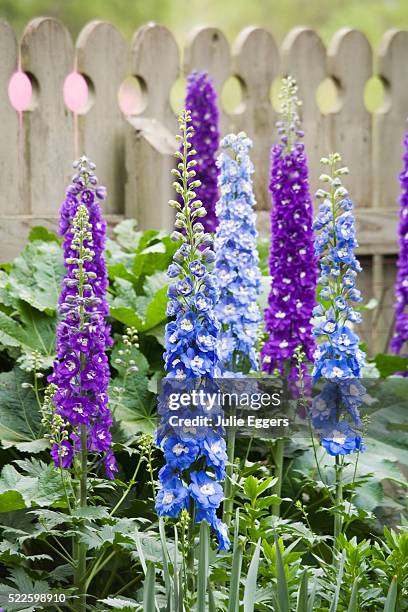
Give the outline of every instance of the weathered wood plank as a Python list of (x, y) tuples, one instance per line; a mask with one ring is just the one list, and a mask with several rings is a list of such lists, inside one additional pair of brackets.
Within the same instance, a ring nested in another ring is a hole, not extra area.
[(319, 177), (321, 173), (320, 158), (331, 150), (331, 146), (327, 129), (327, 117), (322, 114), (318, 105), (316, 96), (319, 85), (323, 82), (327, 75), (326, 60), (326, 50), (322, 41), (318, 34), (310, 28), (299, 27), (291, 30), (283, 41), (282, 48), (282, 67), (284, 75), (289, 75), (296, 79), (299, 90), (299, 97), (302, 102), (300, 112), (302, 119), (302, 128), (305, 133), (304, 141), (307, 155), (309, 162), (310, 182), (312, 194), (319, 188)]
[(349, 166), (351, 172), (347, 179), (347, 186), (356, 207), (367, 207), (372, 206), (373, 199), (372, 190), (372, 116), (367, 110), (364, 103), (364, 92), (366, 83), (372, 75), (372, 51), (367, 39), (360, 31), (344, 28), (335, 33), (328, 50), (328, 64), (329, 74), (337, 83), (339, 95), (339, 107), (328, 116), (330, 135), (331, 149), (341, 154), (345, 165)]
[(125, 122), (118, 103), (118, 94), (119, 88), (127, 73), (128, 63), (128, 50), (123, 36), (112, 24), (101, 21), (92, 21), (84, 27), (79, 36), (76, 47), (77, 51), (76, 67), (79, 72), (86, 76), (89, 86), (91, 99), (88, 111), (78, 116), (80, 154), (86, 154), (96, 164), (98, 176), (108, 191), (108, 197), (104, 205), (105, 213), (122, 213), (124, 208), (125, 175), (124, 142)]
[(179, 50), (173, 34), (165, 27), (150, 22), (136, 31), (132, 41), (130, 63), (131, 73), (138, 78), (146, 97), (145, 107), (139, 116), (158, 120), (169, 130), (174, 134), (177, 129), (177, 121), (170, 103), (170, 93), (173, 85), (179, 75)]
[(391, 207), (395, 206), (400, 190), (398, 176), (402, 167), (402, 142), (404, 134), (407, 130), (408, 102), (408, 32), (394, 29), (387, 32), (384, 36), (379, 50), (378, 61), (378, 75), (381, 79), (385, 88), (385, 100), (383, 105), (377, 112), (375, 116), (374, 133), (374, 183), (375, 199), (378, 206)]
[(168, 200), (173, 197), (171, 169), (175, 166), (174, 152), (178, 149), (178, 145), (174, 135), (155, 119), (128, 117), (126, 148), (127, 180), (126, 190), (127, 192), (125, 213), (127, 217), (135, 217), (141, 229), (171, 229), (174, 221), (174, 211), (168, 205)]
[(258, 209), (269, 209), (271, 204), (268, 188), (269, 183), (270, 153), (271, 146), (276, 140), (276, 131), (275, 126), (277, 115), (271, 103), (270, 92), (273, 81), (279, 74), (279, 52), (273, 36), (266, 29), (250, 27), (243, 30), (239, 35), (233, 47), (233, 67), (234, 73), (241, 82), (243, 91), (243, 99), (241, 107), (234, 116), (235, 131), (245, 131), (254, 142), (254, 148), (250, 155), (255, 166), (254, 189)]
[(0, 20), (0, 144), (0, 175), (1, 179), (0, 202), (0, 215), (7, 214), (11, 212), (20, 213), (27, 212), (22, 190), (24, 182), (20, 170), (22, 163), (22, 139), (20, 141), (19, 116), (15, 109), (11, 106), (8, 95), (8, 86), (11, 78), (18, 66), (18, 47), (14, 33), (6, 22)]
[(28, 168), (26, 179), (28, 196), (29, 209), (32, 214), (37, 215), (55, 214), (58, 209), (72, 170), (71, 164), (74, 157), (74, 139), (72, 114), (66, 108), (63, 97), (63, 86), (65, 78), (73, 69), (73, 44), (68, 31), (63, 24), (53, 18), (38, 18), (30, 22), (24, 32), (21, 45), (21, 64), (23, 70), (30, 73), (38, 84), (36, 95), (36, 103), (33, 109), (23, 114), (23, 122), (25, 138), (25, 162)]
[[(205, 71), (210, 75), (220, 100), (223, 87), (231, 73), (231, 62), (229, 45), (224, 34), (218, 29), (214, 27), (198, 27), (191, 32), (187, 39), (184, 51), (184, 57), (183, 72), (186, 76), (194, 70)], [(230, 123), (230, 119), (220, 103), (220, 128), (223, 135), (231, 130)]]

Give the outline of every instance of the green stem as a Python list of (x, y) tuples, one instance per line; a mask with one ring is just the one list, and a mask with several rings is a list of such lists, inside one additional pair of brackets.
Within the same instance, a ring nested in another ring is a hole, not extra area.
[(195, 592), (195, 584), (194, 561), (195, 530), (195, 505), (192, 500), (190, 507), (190, 518), (188, 530), (188, 540), (187, 563), (187, 586), (188, 590), (191, 595)]
[[(79, 593), (78, 612), (86, 612), (86, 595), (87, 585), (85, 575), (86, 577), (86, 567), (87, 545), (78, 539), (76, 548), (77, 556), (77, 560), (75, 578), (75, 585), (77, 588)], [(81, 469), (80, 478), (79, 501), (79, 508), (82, 509), (87, 507), (87, 433), (85, 425), (81, 425), (81, 439), (80, 462)]]
[(142, 455), (139, 455), (139, 460), (137, 464), (133, 475), (129, 482), (129, 485), (118, 502), (109, 514), (110, 517), (113, 516), (122, 504), (128, 495), (132, 487), (135, 483), (135, 480), (140, 466), (142, 461)]
[[(335, 503), (337, 508), (343, 504), (343, 485), (342, 481), (343, 471), (343, 462), (337, 454), (335, 461), (336, 484), (335, 495)], [(341, 533), (342, 529), (343, 520), (343, 516), (341, 512), (337, 511), (335, 515), (334, 522), (334, 542), (336, 547), (337, 539)]]
[[(282, 438), (278, 438), (274, 443), (273, 453), (275, 468), (275, 477), (278, 479), (276, 483), (273, 488), (273, 494), (279, 497), (281, 496), (283, 475), (283, 468), (284, 454), (285, 440)], [(272, 514), (279, 517), (280, 513), (280, 504), (272, 504)]]
[(235, 448), (235, 444), (236, 432), (234, 427), (230, 427), (228, 430), (227, 443), (227, 448), (228, 462), (226, 470), (226, 477), (224, 487), (224, 494), (225, 498), (223, 506), (223, 520), (228, 525), (230, 524), (233, 512), (233, 494), (234, 490), (233, 479), (234, 470)]

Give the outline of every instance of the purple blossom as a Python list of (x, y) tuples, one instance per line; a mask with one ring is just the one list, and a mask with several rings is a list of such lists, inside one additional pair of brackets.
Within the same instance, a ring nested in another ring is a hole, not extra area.
[(196, 188), (197, 198), (202, 201), (207, 213), (202, 222), (206, 232), (214, 232), (217, 225), (215, 210), (218, 194), (217, 180), (218, 176), (218, 169), (216, 165), (216, 158), (220, 137), (218, 125), (219, 121), (219, 113), (216, 92), (211, 79), (206, 72), (193, 71), (188, 77), (187, 90), (185, 102), (185, 108), (191, 111), (192, 124), (194, 128), (194, 133), (191, 139), (192, 148), (198, 151), (196, 155), (191, 157), (197, 161), (196, 169), (197, 179), (201, 181), (201, 186)]
[(391, 351), (399, 355), (408, 339), (408, 132), (404, 139), (403, 171), (400, 174), (400, 182), (402, 193), (399, 200), (400, 206), (399, 241), (400, 249), (397, 266), (398, 271), (395, 289), (395, 294), (396, 298), (395, 309), (396, 320), (394, 334), (390, 344)]
[(313, 212), (309, 186), (308, 166), (304, 146), (298, 139), (303, 135), (299, 128), (300, 122), (297, 108), (299, 104), (296, 94), (297, 88), (294, 81), (289, 77), (283, 82), (283, 120), (277, 123), (282, 142), (272, 147), (271, 164), (270, 191), (272, 196), (271, 229), (272, 236), (269, 260), (271, 287), (265, 317), (266, 331), (270, 335), (261, 352), (263, 369), (270, 374), (276, 369), (283, 373), (285, 364), (292, 361), (296, 349), (300, 346), (310, 361), (313, 357), (314, 341), (311, 332), (311, 320), (315, 299), (317, 273), (313, 245), (312, 218)]
[(83, 157), (73, 165), (76, 171), (60, 211), (60, 233), (64, 238), (64, 260), (66, 271), (59, 299), (59, 320), (56, 343), (57, 358), (49, 382), (57, 386), (53, 401), (58, 414), (71, 431), (70, 436), (74, 443), (74, 448), (66, 440), (54, 446), (51, 453), (55, 463), (59, 467), (61, 456), (63, 468), (70, 467), (74, 453), (79, 450), (79, 439), (84, 426), (89, 452), (105, 454), (103, 459), (108, 477), (113, 479), (116, 468), (115, 459), (110, 449), (111, 443), (110, 429), (112, 420), (108, 405), (107, 393), (110, 375), (108, 361), (105, 352), (112, 344), (109, 325), (105, 322), (109, 311), (106, 295), (108, 283), (104, 254), (106, 234), (106, 223), (103, 219), (99, 202), (105, 195), (105, 189), (98, 187), (93, 164)]

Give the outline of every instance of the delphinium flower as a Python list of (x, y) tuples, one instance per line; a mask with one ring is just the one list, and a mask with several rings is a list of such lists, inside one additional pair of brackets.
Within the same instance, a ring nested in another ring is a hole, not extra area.
[[(400, 175), (400, 182), (402, 193), (400, 199), (400, 210), (399, 239), (400, 249), (397, 266), (398, 269), (395, 290), (396, 301), (395, 306), (395, 313), (396, 317), (394, 334), (390, 344), (391, 351), (397, 354), (408, 353), (408, 347), (406, 343), (408, 342), (408, 132), (404, 139), (404, 144), (405, 150), (403, 158), (403, 169)], [(403, 352), (404, 346), (406, 350)]]
[[(202, 184), (195, 177), (196, 157), (197, 153), (191, 144), (193, 134), (190, 111), (184, 111), (179, 120), (181, 149), (175, 154), (179, 162), (173, 173), (176, 177), (175, 190), (181, 197), (182, 203), (172, 200), (169, 204), (176, 209), (176, 228), (171, 237), (181, 243), (173, 258), (167, 273), (170, 280), (167, 313), (173, 319), (166, 325), (164, 361), (167, 374), (159, 400), (159, 412), (162, 418), (157, 434), (157, 440), (164, 450), (165, 465), (159, 473), (160, 488), (156, 501), (157, 513), (162, 516), (178, 517), (183, 510), (188, 510), (197, 522), (205, 519), (216, 531), (221, 549), (229, 546), (226, 527), (218, 517), (216, 512), (223, 498), (223, 489), (219, 482), (225, 476), (226, 446), (220, 430), (208, 427), (187, 429), (182, 427), (174, 428), (169, 424), (170, 417), (175, 414), (169, 407), (169, 392), (198, 390), (201, 386), (206, 388), (219, 373), (219, 364), (216, 350), (219, 327), (214, 311), (217, 295), (216, 282), (209, 266), (214, 260), (211, 235), (206, 232), (200, 220), (207, 214), (201, 201), (196, 199), (196, 189)], [(195, 407), (191, 405), (176, 413), (179, 417), (206, 414), (206, 405), (199, 404)]]
[(49, 381), (56, 388), (52, 399), (56, 413), (62, 420), (65, 433), (60, 443), (55, 440), (51, 453), (57, 466), (62, 462), (64, 468), (69, 468), (77, 454), (81, 454), (82, 462), (88, 452), (101, 456), (108, 478), (113, 479), (117, 468), (111, 448), (111, 438), (110, 429), (112, 421), (109, 409), (107, 392), (110, 374), (106, 349), (111, 346), (110, 328), (106, 320), (109, 311), (106, 296), (108, 282), (104, 254), (106, 223), (102, 217), (99, 201), (105, 199), (106, 189), (99, 186), (94, 171), (95, 166), (85, 156), (74, 163), (75, 173), (60, 212), (60, 234), (64, 236), (64, 262), (66, 270), (59, 299), (59, 321), (56, 340), (57, 358)]
[[(315, 196), (322, 200), (313, 227), (316, 232), (315, 251), (320, 260), (319, 303), (314, 310), (314, 325), (313, 332), (319, 343), (315, 351), (313, 376), (315, 380), (322, 378), (326, 381), (321, 391), (312, 401), (311, 422), (320, 435), (321, 444), (328, 454), (336, 458), (336, 506), (341, 506), (343, 502), (342, 475), (345, 455), (365, 451), (361, 433), (361, 419), (359, 410), (365, 400), (366, 390), (359, 380), (365, 361), (365, 354), (359, 347), (359, 337), (353, 330), (354, 325), (361, 322), (361, 315), (354, 306), (363, 299), (356, 285), (356, 276), (362, 269), (354, 253), (357, 244), (354, 217), (352, 213), (353, 205), (342, 182), (342, 176), (348, 173), (347, 167), (338, 167), (342, 157), (336, 152), (321, 161), (328, 171), (319, 177), (327, 184), (327, 189), (319, 189)], [(337, 512), (334, 522), (335, 539), (341, 532), (342, 516)]]
[[(357, 244), (352, 204), (347, 191), (342, 184), (341, 177), (349, 172), (345, 167), (337, 167), (341, 160), (340, 155), (336, 153), (322, 159), (322, 164), (328, 168), (328, 174), (321, 174), (321, 180), (328, 184), (328, 191), (321, 189), (316, 194), (322, 201), (313, 226), (316, 233), (315, 247), (316, 255), (320, 258), (319, 297), (320, 303), (314, 308), (315, 323), (313, 332), (319, 343), (315, 352), (314, 379), (324, 378), (329, 381), (314, 401), (312, 409), (312, 420), (315, 426), (339, 433), (338, 439), (344, 440), (343, 450), (330, 444), (327, 437), (322, 439), (323, 446), (332, 454), (346, 454), (360, 449), (361, 439), (352, 428), (343, 425), (340, 433), (337, 426), (347, 415), (356, 426), (361, 425), (358, 409), (363, 402), (365, 388), (356, 379), (361, 378), (361, 370), (365, 363), (365, 353), (359, 349), (359, 337), (353, 330), (353, 326), (361, 322), (361, 314), (355, 308), (355, 304), (362, 300), (361, 294), (356, 285), (356, 278), (361, 266), (354, 253)], [(352, 384), (354, 392), (349, 391)]]
[(191, 139), (191, 144), (197, 152), (192, 158), (198, 162), (196, 166), (197, 180), (201, 180), (201, 185), (196, 188), (197, 198), (203, 201), (207, 214), (202, 220), (206, 232), (214, 232), (217, 224), (215, 213), (215, 208), (218, 197), (217, 179), (218, 173), (216, 162), (216, 157), (219, 144), (219, 114), (217, 96), (212, 80), (206, 72), (193, 71), (188, 77), (185, 104), (185, 108), (189, 110), (191, 114), (192, 125), (194, 129)]
[(309, 186), (308, 166), (304, 145), (300, 140), (304, 133), (300, 130), (299, 105), (296, 82), (289, 77), (283, 80), (281, 97), (282, 101), (281, 120), (276, 124), (282, 141), (271, 149), (271, 162), (270, 191), (272, 198), (271, 223), (271, 244), (269, 260), (269, 266), (271, 278), (271, 289), (265, 314), (265, 326), (269, 337), (261, 352), (263, 370), (271, 374), (277, 369), (281, 374), (297, 371), (294, 357), (296, 348), (300, 347), (310, 361), (313, 357), (314, 341), (311, 332), (311, 320), (315, 299), (317, 271), (313, 248), (312, 218), (313, 212)]
[(252, 186), (253, 165), (248, 154), (253, 142), (242, 132), (237, 135), (231, 134), (225, 137), (221, 142), (222, 151), (217, 162), (220, 169), (219, 182), (220, 198), (217, 204), (216, 211), (219, 222), (215, 237), (215, 275), (220, 295), (216, 308), (217, 318), (221, 325), (221, 330), (218, 337), (218, 352), (220, 360), (226, 370), (243, 373), (258, 369), (258, 364), (255, 346), (258, 336), (260, 317), (257, 301), (260, 291), (259, 257), (256, 246), (257, 233), (256, 226), (256, 216), (254, 210), (255, 201)]

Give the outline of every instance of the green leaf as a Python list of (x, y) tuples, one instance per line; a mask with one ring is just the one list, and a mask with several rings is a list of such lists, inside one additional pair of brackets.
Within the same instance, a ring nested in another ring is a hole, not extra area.
[(141, 328), (141, 331), (147, 331), (156, 327), (160, 323), (166, 319), (166, 310), (168, 298), (167, 297), (167, 287), (162, 287), (153, 295), (152, 299), (148, 301), (145, 314), (145, 321)]
[(239, 593), (241, 572), (242, 564), (243, 550), (241, 545), (238, 545), (234, 550), (232, 560), (231, 578), (230, 582), (229, 591), (229, 599), (228, 612), (239, 612)]
[(343, 551), (338, 568), (336, 585), (329, 612), (336, 612), (339, 600), (341, 587), (342, 585), (346, 553)]
[(245, 612), (253, 612), (256, 600), (257, 582), (260, 552), (260, 545), (261, 541), (258, 540), (249, 566), (246, 580), (245, 584), (243, 606)]
[[(148, 377), (137, 372), (131, 374), (126, 377), (117, 377), (111, 381), (110, 388), (110, 408), (115, 418), (121, 425), (126, 434), (135, 435), (139, 433), (153, 433), (157, 423), (156, 415), (153, 403), (155, 398), (148, 390)], [(113, 390), (119, 385), (125, 391), (119, 394)]]
[(155, 567), (152, 562), (148, 562), (147, 567), (146, 575), (144, 583), (143, 594), (143, 610), (151, 612), (154, 612), (156, 606), (155, 597)]
[(11, 512), (17, 510), (26, 508), (26, 506), (22, 495), (20, 492), (13, 490), (8, 490), (0, 494), (0, 513)]
[(0, 479), (0, 493), (11, 492), (9, 491), (20, 493), (25, 503), (25, 507), (38, 506), (50, 506), (64, 495), (64, 491), (59, 472), (55, 468), (52, 464), (47, 465), (38, 476), (30, 476), (23, 475), (15, 469), (12, 465), (8, 464), (3, 468)]
[(46, 368), (52, 365), (52, 360), (54, 355), (55, 333), (56, 319), (36, 310), (24, 302), (19, 301), (17, 306), (20, 323), (0, 310), (0, 344), (13, 347), (18, 347), (25, 353), (31, 354), (34, 350), (40, 352), (45, 358), (49, 357), (50, 359), (45, 359)]
[(390, 585), (385, 603), (383, 612), (395, 612), (397, 597), (398, 586), (397, 583), (397, 578), (398, 577), (394, 576)]
[(43, 226), (34, 226), (30, 231), (28, 237), (28, 241), (31, 242), (39, 241), (46, 242), (55, 242), (59, 244), (60, 240), (57, 235), (53, 232), (51, 232)]
[(358, 600), (359, 584), (359, 580), (357, 577), (354, 581), (348, 608), (348, 612), (358, 612)]
[(109, 597), (105, 599), (99, 601), (104, 604), (110, 606), (110, 608), (121, 610), (124, 612), (134, 612), (138, 605), (141, 605), (135, 600), (130, 598), (116, 597)]
[(208, 581), (209, 563), (209, 551), (210, 547), (209, 532), (209, 524), (204, 520), (200, 522), (199, 543), (198, 576), (197, 599), (197, 612), (206, 612), (206, 597)]
[(56, 311), (62, 276), (64, 272), (62, 250), (56, 242), (37, 242), (29, 242), (21, 253), (14, 261), (9, 276), (9, 284), (14, 296), (26, 302), (38, 310), (51, 314)]
[(137, 249), (142, 235), (141, 232), (136, 231), (137, 222), (133, 219), (126, 219), (117, 225), (114, 229), (114, 233), (117, 241), (119, 245), (127, 250), (135, 250)]
[(14, 368), (12, 371), (0, 374), (0, 438), (4, 447), (21, 443), (30, 442), (39, 438), (41, 427), (41, 417), (35, 395), (31, 388), (22, 388), (23, 383), (31, 383), (32, 378), (18, 368)]
[(398, 372), (404, 372), (408, 370), (408, 359), (397, 355), (393, 355), (381, 353), (376, 355), (374, 362), (379, 372), (381, 377), (387, 377), (392, 375)]
[(279, 544), (278, 540), (276, 538), (275, 542), (276, 562), (277, 586), (277, 596), (279, 604), (279, 612), (290, 612), (289, 593), (288, 587), (282, 555)]
[(296, 612), (308, 612), (308, 571), (306, 568), (302, 574), (302, 578), (298, 594), (297, 605)]

